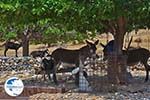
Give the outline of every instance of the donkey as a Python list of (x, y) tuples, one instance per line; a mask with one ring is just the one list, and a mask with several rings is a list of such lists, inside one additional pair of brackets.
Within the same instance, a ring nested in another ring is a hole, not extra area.
[(29, 54), (34, 58), (39, 57), (41, 57), (41, 58), (47, 55), (49, 55), (48, 50), (47, 48), (46, 50), (40, 51), (33, 51)]
[(56, 85), (57, 83), (58, 85), (56, 74), (57, 70), (59, 67), (61, 63), (75, 64), (75, 67), (79, 67), (79, 58), (81, 55), (83, 59), (81, 60), (85, 61), (87, 59), (85, 58), (96, 56), (96, 49), (97, 51), (96, 45), (98, 44), (99, 40), (98, 40), (94, 43), (92, 43), (86, 40), (87, 45), (80, 48), (81, 49), (71, 50), (60, 48), (59, 48), (53, 51), (52, 54), (51, 54), (55, 61), (54, 65), (55, 67), (53, 70), (53, 79)]
[[(42, 79), (44, 76), (44, 82), (46, 79), (46, 73), (48, 77), (51, 82), (51, 79), (50, 74), (52, 73), (54, 66), (54, 59), (50, 56), (52, 55), (48, 55), (46, 56), (45, 56), (40, 59), (41, 65), (40, 67), (34, 67), (35, 72), (33, 73), (37, 74), (35, 75), (42, 74)], [(36, 78), (37, 80), (37, 77)]]
[(16, 57), (18, 57), (17, 53), (18, 49), (22, 46), (22, 43), (16, 43), (8, 41), (4, 44), (5, 46), (4, 56), (6, 56), (6, 54), (8, 50), (8, 49), (12, 49), (15, 50), (16, 54)]
[(45, 56), (43, 60), (42, 58), (43, 70), (45, 72), (44, 75), (44, 81), (46, 79), (45, 76), (47, 74), (50, 81), (51, 79), (50, 74), (51, 74), (54, 68), (54, 59), (50, 56), (52, 55), (47, 55), (46, 58)]
[[(55, 62), (51, 55), (47, 55), (46, 57), (43, 57), (42, 62), (42, 66), (38, 68), (38, 67), (33, 68), (35, 69), (35, 74), (43, 74), (43, 76), (41, 76), (45, 79), (43, 80), (46, 80), (46, 75), (47, 75), (49, 80), (52, 81), (50, 74), (54, 73), (53, 72), (54, 66), (54, 62)], [(79, 81), (79, 72), (75, 73), (74, 72), (75, 78), (75, 83), (78, 87)], [(72, 66), (74, 67), (70, 67), (72, 68), (68, 70), (66, 69), (67, 70), (63, 69), (58, 70), (58, 74), (60, 72), (70, 72), (76, 68), (77, 67)], [(83, 73), (83, 74), (87, 79), (87, 74), (84, 70)], [(71, 76), (67, 79), (71, 79), (74, 77)], [(36, 78), (37, 80), (37, 77)]]
[[(136, 48), (134, 49), (122, 50), (123, 55), (126, 55), (127, 57), (127, 65), (131, 65), (135, 64), (134, 65), (140, 62), (141, 63), (144, 65), (146, 72), (145, 82), (147, 82), (149, 78), (150, 64), (149, 66), (147, 62), (150, 56), (150, 54), (149, 50), (148, 50), (144, 48)], [(105, 61), (108, 57), (110, 53), (114, 51), (114, 40), (109, 41), (111, 42), (107, 42), (109, 43), (105, 45), (101, 43), (100, 43), (103, 48), (104, 48), (103, 51), (104, 55), (104, 59)]]

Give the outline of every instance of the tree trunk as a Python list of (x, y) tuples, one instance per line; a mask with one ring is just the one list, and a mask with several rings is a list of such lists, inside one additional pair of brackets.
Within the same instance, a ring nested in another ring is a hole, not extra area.
[(116, 34), (114, 36), (115, 41), (115, 45), (114, 48), (115, 46), (114, 50), (115, 50), (117, 54), (121, 55), (122, 53), (123, 44), (124, 40), (124, 36), (126, 32), (126, 21), (124, 17), (119, 17), (117, 21), (117, 24), (118, 26), (116, 30)]
[(23, 56), (29, 56), (29, 38), (28, 34), (23, 34), (22, 41), (23, 52)]
[(108, 78), (110, 83), (115, 84), (126, 84), (127, 83), (127, 79), (126, 64), (126, 56), (120, 55), (116, 55), (115, 53), (111, 53), (113, 54), (110, 54), (110, 56), (108, 60), (109, 60), (108, 63)]
[(108, 64), (108, 77), (111, 83), (118, 84), (126, 84), (127, 82), (127, 78), (126, 63), (126, 56), (123, 56), (122, 51), (123, 44), (125, 32), (125, 28), (126, 22), (124, 17), (119, 17), (121, 18), (118, 18), (117, 22), (118, 28), (117, 26), (116, 32), (114, 36), (115, 42), (114, 46), (114, 50), (113, 54), (110, 55), (109, 63), (111, 64)]

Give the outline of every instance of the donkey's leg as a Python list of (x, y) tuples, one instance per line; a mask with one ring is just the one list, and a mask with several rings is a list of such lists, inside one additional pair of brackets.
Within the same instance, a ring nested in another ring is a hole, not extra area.
[(57, 76), (56, 78), (56, 73), (53, 73), (53, 80), (56, 85), (58, 85)]
[(4, 52), (4, 55), (5, 57), (8, 50), (7, 47)]
[[(79, 86), (79, 77), (80, 79), (79, 75), (80, 77), (79, 72), (75, 74), (75, 85), (78, 86)], [(76, 67), (81, 67), (79, 65), (79, 61), (76, 62)]]
[(57, 64), (55, 64), (53, 70), (53, 80), (56, 85), (58, 85), (57, 76), (56, 75), (57, 69), (59, 65), (59, 63)]
[(50, 73), (47, 73), (49, 81), (50, 80), (51, 81), (52, 80), (50, 76)]
[(149, 73), (150, 67), (147, 63), (146, 61), (144, 64), (144, 65), (146, 72), (145, 82), (147, 82), (149, 78)]
[(17, 54), (17, 48), (16, 51), (15, 49), (16, 57), (18, 57)]
[(46, 80), (46, 74), (45, 73), (43, 74), (44, 80), (45, 82)]
[(61, 64), (61, 62), (56, 63), (54, 64), (53, 73), (53, 80), (56, 85), (58, 85), (58, 83), (56, 73), (58, 69), (59, 71), (59, 67)]
[(47, 74), (45, 70), (44, 69), (43, 74), (44, 81), (46, 81), (46, 74)]
[(149, 78), (149, 71), (150, 70), (146, 69), (146, 73), (145, 82), (147, 82)]

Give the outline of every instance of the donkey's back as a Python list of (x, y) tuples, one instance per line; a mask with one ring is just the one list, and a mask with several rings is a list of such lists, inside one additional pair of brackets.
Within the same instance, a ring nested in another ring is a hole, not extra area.
[(19, 43), (9, 42), (11, 41), (7, 42), (6, 41), (5, 48), (8, 49), (15, 49), (15, 50), (20, 48), (21, 46), (21, 42), (19, 45)]
[(79, 56), (82, 56), (83, 60), (82, 58), (83, 62), (87, 57), (90, 57), (94, 54), (96, 54), (96, 48), (97, 50), (96, 45), (97, 45), (99, 41), (97, 40), (96, 42), (92, 43), (86, 40), (87, 45), (84, 46), (78, 49), (74, 50), (65, 49), (63, 48), (59, 48), (55, 50), (52, 52), (52, 56), (55, 60), (56, 64), (60, 63), (61, 62), (65, 63), (69, 63), (78, 65), (79, 63)]
[(130, 64), (138, 62), (144, 63), (142, 64), (146, 65), (147, 63), (147, 61), (150, 56), (150, 54), (149, 50), (148, 50), (144, 48), (139, 48), (130, 50), (126, 51), (123, 51), (123, 53), (124, 53), (128, 56), (127, 63)]
[(79, 50), (78, 49), (76, 50), (71, 50), (60, 48), (56, 49), (56, 50), (52, 52), (52, 56), (55, 60), (57, 62), (61, 62), (75, 64), (79, 58)]

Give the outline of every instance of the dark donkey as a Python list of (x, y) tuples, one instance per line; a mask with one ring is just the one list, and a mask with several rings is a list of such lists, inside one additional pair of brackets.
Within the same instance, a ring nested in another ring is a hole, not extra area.
[(60, 48), (59, 48), (53, 51), (51, 55), (52, 55), (52, 56), (55, 61), (54, 66), (55, 66), (53, 72), (53, 79), (56, 84), (58, 83), (57, 81), (56, 74), (57, 70), (61, 63), (64, 63), (75, 64), (76, 67), (79, 67), (79, 56), (81, 56), (84, 58), (81, 60), (85, 61), (87, 57), (92, 57), (93, 55), (96, 56), (96, 48), (97, 50), (96, 45), (98, 44), (99, 40), (98, 40), (94, 43), (92, 43), (86, 40), (87, 45), (80, 48), (81, 49), (71, 50)]
[(46, 50), (37, 51), (33, 51), (29, 54), (34, 58), (39, 57), (43, 58), (42, 57), (49, 55), (48, 51), (49, 51), (47, 48)]
[[(127, 48), (127, 50), (123, 50), (122, 49), (123, 55), (127, 55), (127, 64), (129, 65), (133, 65), (134, 63), (134, 65), (138, 63), (138, 62), (142, 63), (145, 67), (146, 73), (145, 82), (148, 81), (149, 77), (150, 65), (149, 66), (147, 62), (150, 56), (150, 54), (149, 50), (148, 50), (144, 48), (139, 48), (131, 49)], [(104, 59), (108, 59), (107, 58), (112, 51), (113, 53), (114, 49), (113, 50), (114, 46), (113, 48), (114, 44), (114, 40), (112, 40), (106, 45), (105, 45), (101, 43), (101, 45), (104, 49), (103, 50), (104, 55)]]
[(6, 56), (6, 54), (8, 50), (8, 49), (12, 49), (15, 50), (16, 54), (16, 58), (18, 56), (17, 53), (18, 49), (22, 46), (22, 43), (17, 43), (8, 41), (4, 44), (5, 46), (4, 56)]

